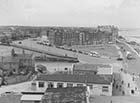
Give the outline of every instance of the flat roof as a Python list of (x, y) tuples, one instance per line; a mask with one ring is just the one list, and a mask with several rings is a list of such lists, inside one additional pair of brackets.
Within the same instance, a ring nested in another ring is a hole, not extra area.
[(22, 95), (21, 99), (19, 100), (24, 101), (41, 101), (43, 96), (45, 95), (31, 95), (27, 94), (29, 95)]

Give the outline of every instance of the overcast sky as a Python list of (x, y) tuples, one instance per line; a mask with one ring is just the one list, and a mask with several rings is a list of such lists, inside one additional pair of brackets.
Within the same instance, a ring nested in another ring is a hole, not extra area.
[(116, 25), (120, 27), (140, 27), (140, 0), (0, 0), (0, 25), (33, 25), (62, 26), (89, 26), (106, 25), (111, 24)]

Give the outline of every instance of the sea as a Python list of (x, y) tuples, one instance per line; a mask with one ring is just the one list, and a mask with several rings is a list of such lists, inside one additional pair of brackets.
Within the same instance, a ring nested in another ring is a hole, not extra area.
[(123, 38), (124, 36), (127, 41), (134, 41), (140, 44), (140, 29), (126, 29), (128, 30), (123, 30), (119, 31), (119, 35), (123, 36)]

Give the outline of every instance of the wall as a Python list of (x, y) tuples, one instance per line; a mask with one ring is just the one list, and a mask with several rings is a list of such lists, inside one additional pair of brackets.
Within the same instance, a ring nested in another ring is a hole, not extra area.
[[(93, 85), (93, 89), (89, 89), (90, 91), (90, 95), (101, 95), (112, 96), (112, 82), (110, 85), (96, 84), (91, 84)], [(46, 90), (48, 87), (48, 82), (45, 82), (44, 80), (45, 84), (44, 88), (39, 88), (38, 84), (39, 86), (39, 81), (36, 81), (36, 90), (41, 92)], [(102, 92), (102, 87), (104, 86), (108, 86), (108, 92)], [(73, 83), (73, 86), (77, 86), (77, 84), (83, 84), (83, 86), (88, 86), (86, 84), (82, 83)], [(58, 82), (53, 82), (54, 84), (54, 88), (57, 88), (57, 84)], [(63, 82), (59, 82), (60, 83), (64, 83), (64, 85), (62, 86), (67, 87), (67, 83)], [(51, 82), (51, 81), (50, 80), (50, 82)], [(43, 82), (43, 81), (42, 81), (42, 82)]]
[(106, 75), (104, 74), (111, 75), (113, 74), (113, 68), (99, 68), (97, 74), (101, 74)]
[(31, 73), (28, 73), (28, 75), (22, 76), (22, 75), (10, 77), (5, 78), (5, 80), (7, 83), (8, 84), (12, 84), (24, 82), (28, 80), (29, 80), (29, 79), (31, 75)]
[[(29, 101), (25, 100), (27, 101), (21, 101), (21, 103), (35, 103), (35, 101)], [(37, 103), (39, 103), (38, 101)], [(40, 103), (41, 103), (41, 102), (40, 101)]]
[[(48, 82), (44, 81), (40, 81), (40, 82), (45, 82), (45, 84), (44, 88), (39, 88), (39, 81), (37, 81), (36, 82), (36, 90), (41, 92), (44, 91), (48, 88)], [(63, 87), (67, 87), (67, 83), (65, 82), (53, 82), (54, 86), (54, 88), (57, 88), (57, 83), (64, 83), (63, 86)], [(77, 86), (77, 84), (83, 84), (83, 86), (86, 86), (86, 84), (82, 83), (73, 83), (73, 86)], [(53, 81), (48, 81), (51, 82)], [(69, 81), (69, 83), (70, 83), (70, 82)]]
[[(112, 84), (108, 85), (100, 84), (93, 84), (93, 89), (90, 89), (90, 95), (99, 95), (112, 96)], [(104, 86), (108, 86), (108, 90), (110, 91), (107, 92), (102, 92), (102, 87)]]

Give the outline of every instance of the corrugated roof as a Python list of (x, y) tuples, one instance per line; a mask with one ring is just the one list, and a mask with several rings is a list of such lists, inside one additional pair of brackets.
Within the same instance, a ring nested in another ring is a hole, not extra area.
[(44, 95), (23, 95), (20, 100), (23, 101), (41, 101), (43, 96)]
[(112, 75), (79, 75), (65, 74), (55, 74), (47, 75), (43, 74), (39, 76), (38, 76), (36, 80), (45, 81), (54, 81), (65, 82), (69, 82), (82, 83), (86, 83), (101, 84), (110, 84), (112, 81)]

